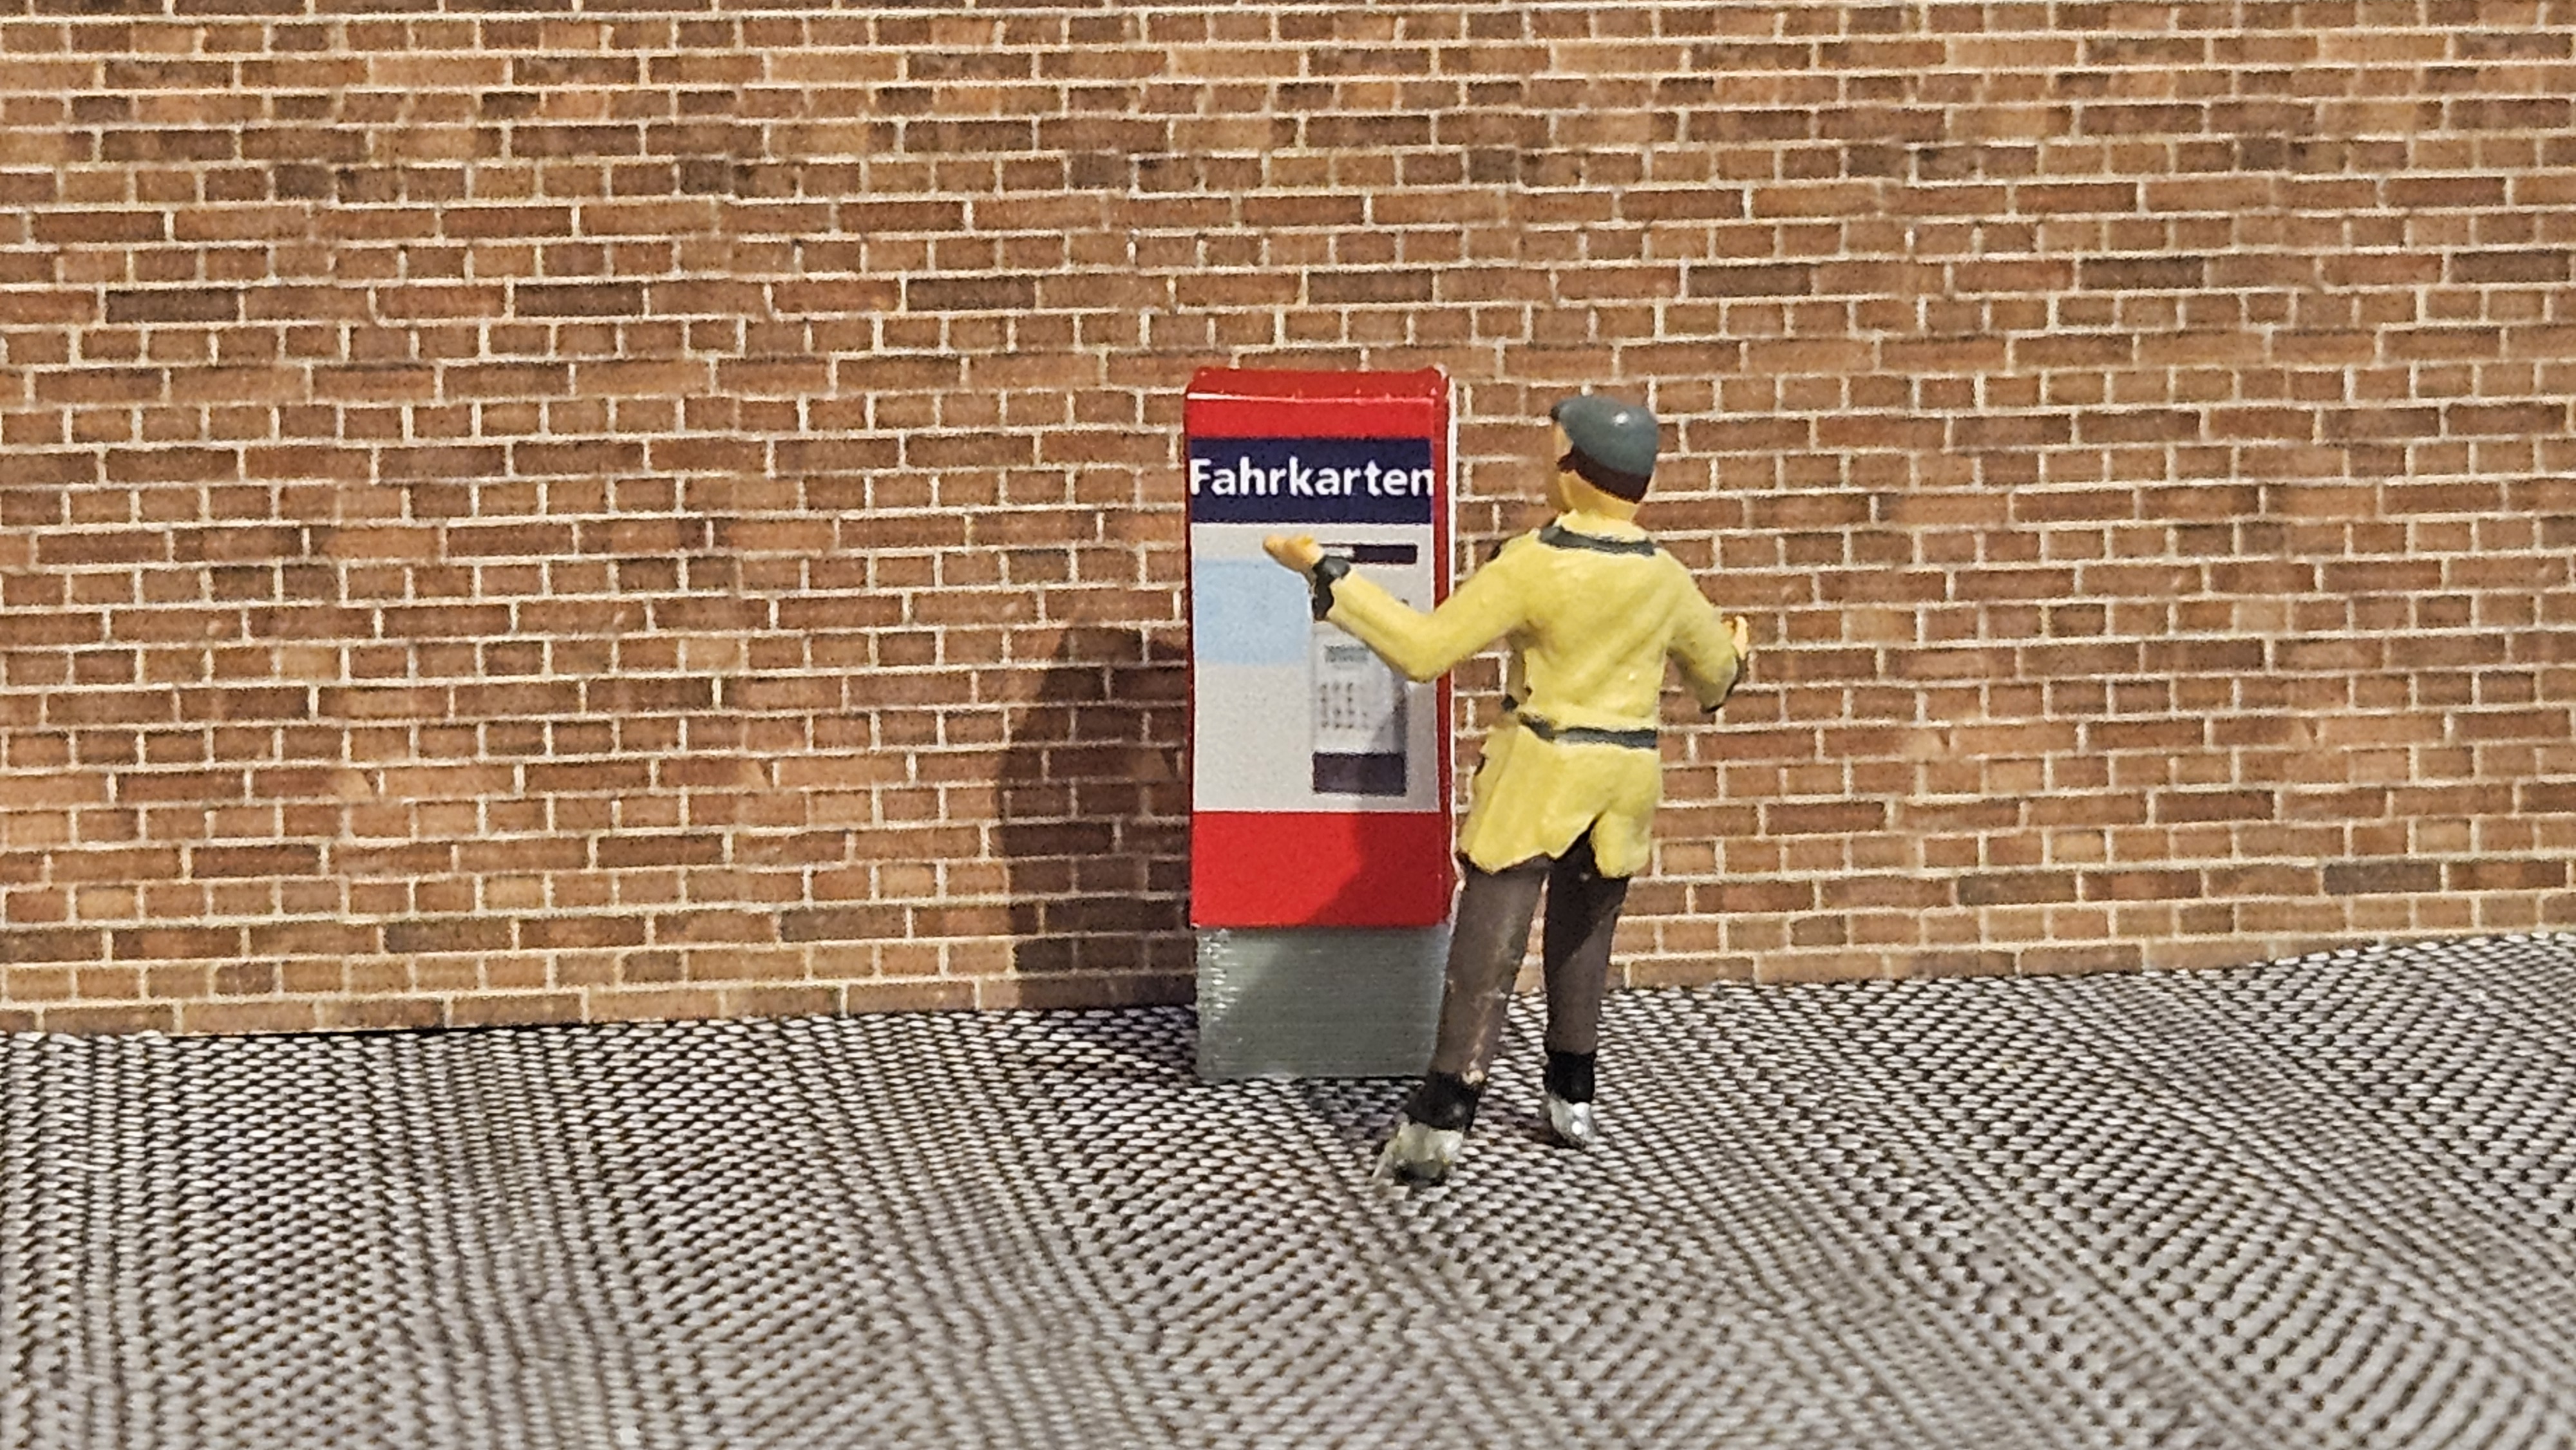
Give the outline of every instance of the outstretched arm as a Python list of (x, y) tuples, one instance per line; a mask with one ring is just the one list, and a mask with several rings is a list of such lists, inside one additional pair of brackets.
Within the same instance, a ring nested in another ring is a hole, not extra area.
[[(1520, 594), (1498, 562), (1473, 575), (1426, 616), (1360, 575), (1346, 572), (1319, 587), (1329, 591), (1330, 609), (1323, 617), (1360, 639), (1390, 665), (1416, 682), (1433, 679), (1522, 624)], [(1311, 538), (1274, 536), (1264, 542), (1266, 551), (1282, 565), (1311, 575), (1324, 554)]]

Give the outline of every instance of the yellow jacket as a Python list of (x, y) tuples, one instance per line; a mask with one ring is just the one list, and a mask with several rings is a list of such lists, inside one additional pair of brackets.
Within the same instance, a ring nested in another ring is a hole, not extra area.
[(1652, 740), (1667, 655), (1676, 661), (1702, 708), (1713, 710), (1726, 698), (1740, 667), (1730, 636), (1684, 566), (1660, 549), (1635, 524), (1578, 511), (1510, 542), (1426, 616), (1354, 573), (1335, 583), (1328, 617), (1413, 681), (1429, 681), (1499, 638), (1507, 639), (1506, 714), (1487, 737), (1457, 846), (1471, 864), (1488, 871), (1566, 852), (1588, 827), (1600, 873), (1623, 878), (1642, 868), (1648, 858), (1652, 813), (1660, 792), (1660, 757)]

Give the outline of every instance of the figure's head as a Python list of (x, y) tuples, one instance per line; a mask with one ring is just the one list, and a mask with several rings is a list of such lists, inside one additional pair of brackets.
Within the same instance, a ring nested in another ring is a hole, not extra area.
[(1550, 412), (1565, 445), (1563, 456), (1555, 463), (1558, 474), (1570, 474), (1606, 495), (1634, 507), (1647, 493), (1660, 445), (1657, 421), (1648, 409), (1597, 394), (1583, 394), (1563, 399)]

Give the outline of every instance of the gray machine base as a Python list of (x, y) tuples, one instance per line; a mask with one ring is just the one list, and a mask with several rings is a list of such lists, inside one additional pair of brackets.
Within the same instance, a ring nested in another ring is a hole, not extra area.
[(1423, 1072), (1433, 1048), (1449, 933), (1447, 925), (1414, 929), (1204, 929), (1197, 933), (1198, 1071), (1207, 1082), (1268, 1077), (1400, 1077)]

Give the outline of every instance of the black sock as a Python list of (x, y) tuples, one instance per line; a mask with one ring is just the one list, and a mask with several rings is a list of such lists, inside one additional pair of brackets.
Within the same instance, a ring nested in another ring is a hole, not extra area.
[(1407, 1103), (1406, 1116), (1413, 1121), (1435, 1129), (1465, 1131), (1472, 1126), (1482, 1089), (1482, 1084), (1471, 1085), (1456, 1075), (1436, 1072), (1428, 1074)]
[(1595, 1088), (1594, 1071), (1597, 1053), (1576, 1054), (1551, 1050), (1546, 1054), (1545, 1083), (1547, 1091), (1560, 1100), (1572, 1104), (1588, 1103), (1593, 1100)]

